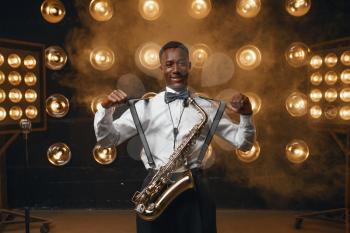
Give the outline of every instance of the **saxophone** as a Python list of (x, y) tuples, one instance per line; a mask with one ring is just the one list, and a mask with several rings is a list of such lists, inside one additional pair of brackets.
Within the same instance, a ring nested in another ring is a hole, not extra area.
[(135, 209), (140, 218), (149, 221), (155, 220), (156, 218), (160, 216), (170, 203), (179, 195), (185, 191), (194, 187), (194, 182), (191, 171), (190, 169), (182, 173), (173, 181), (171, 175), (178, 168), (187, 164), (186, 156), (190, 151), (191, 148), (195, 143), (199, 135), (201, 130), (207, 122), (208, 117), (204, 110), (190, 97), (188, 98), (189, 104), (192, 104), (201, 116), (201, 120), (191, 130), (186, 138), (176, 149), (170, 156), (168, 163), (161, 167), (152, 178), (148, 185), (145, 186), (142, 191), (135, 192), (132, 198), (132, 201), (135, 205)]

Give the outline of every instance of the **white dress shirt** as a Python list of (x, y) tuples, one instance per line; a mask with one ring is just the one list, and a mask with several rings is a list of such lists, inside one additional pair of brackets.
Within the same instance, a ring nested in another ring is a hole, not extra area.
[[(157, 168), (164, 165), (168, 162), (170, 156), (173, 152), (174, 141), (173, 126), (169, 110), (169, 107), (176, 128), (179, 122), (176, 144), (177, 148), (181, 143), (195, 124), (199, 123), (201, 117), (195, 108), (191, 105), (184, 108), (183, 115), (179, 124), (180, 117), (183, 106), (183, 100), (178, 99), (172, 102), (167, 105), (164, 100), (165, 91), (159, 93), (148, 101), (138, 101), (135, 105), (141, 124), (155, 163)], [(137, 132), (130, 110), (125, 111), (118, 119), (114, 120), (112, 117), (115, 107), (107, 109), (100, 106), (95, 115), (94, 126), (97, 142), (104, 147), (116, 146), (128, 139), (137, 134)], [(233, 122), (225, 113), (221, 119), (216, 130), (216, 135), (225, 139), (238, 149), (246, 151), (252, 147), (255, 139), (255, 128), (252, 121), (252, 116), (240, 115), (240, 124)], [(192, 148), (188, 161), (192, 168), (198, 166), (195, 162), (198, 156), (216, 113), (218, 106), (215, 102), (198, 97), (191, 94), (196, 103), (208, 114), (208, 121), (202, 130), (195, 144)], [(150, 168), (144, 149), (141, 153), (141, 158), (146, 168)], [(165, 89), (170, 92), (176, 92), (168, 87)]]

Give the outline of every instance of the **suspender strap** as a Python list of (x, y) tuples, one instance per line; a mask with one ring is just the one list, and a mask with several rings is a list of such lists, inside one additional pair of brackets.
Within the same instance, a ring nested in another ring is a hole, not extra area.
[(130, 108), (130, 111), (135, 125), (139, 135), (144, 148), (145, 153), (149, 164), (151, 168), (156, 168), (150, 149), (147, 141), (139, 118), (135, 107), (135, 102), (136, 102), (140, 99), (130, 99), (132, 100), (128, 100)]
[(214, 135), (220, 120), (224, 112), (226, 106), (224, 101), (220, 101), (220, 103), (218, 109), (214, 118), (210, 129), (207, 135), (205, 140), (198, 157), (197, 163), (200, 165), (201, 165), (202, 161), (203, 160), (208, 147)]

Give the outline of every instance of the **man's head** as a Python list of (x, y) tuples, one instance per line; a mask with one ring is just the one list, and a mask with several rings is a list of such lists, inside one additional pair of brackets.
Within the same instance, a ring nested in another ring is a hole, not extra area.
[(159, 55), (161, 66), (160, 68), (164, 75), (165, 80), (167, 86), (173, 89), (178, 91), (187, 88), (187, 82), (189, 71), (191, 67), (191, 64), (189, 60), (189, 52), (186, 46), (179, 42), (175, 41), (170, 41), (163, 46), (160, 51)]

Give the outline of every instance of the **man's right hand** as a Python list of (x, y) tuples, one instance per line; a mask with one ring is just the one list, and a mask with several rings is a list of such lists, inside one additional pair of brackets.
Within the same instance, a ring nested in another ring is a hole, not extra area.
[(114, 90), (107, 96), (102, 100), (101, 105), (106, 109), (116, 105), (122, 104), (127, 102), (128, 98), (126, 93), (119, 89), (115, 90)]

